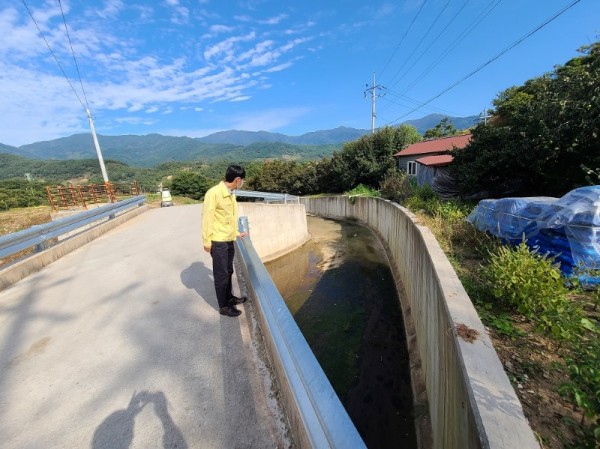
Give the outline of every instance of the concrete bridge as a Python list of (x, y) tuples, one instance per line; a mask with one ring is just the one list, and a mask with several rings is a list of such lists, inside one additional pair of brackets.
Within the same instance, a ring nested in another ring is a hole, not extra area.
[[(277, 347), (286, 336), (285, 310), (260, 298), (271, 293), (259, 282), (261, 264), (251, 257), (254, 251), (264, 259), (286, 252), (307, 239), (298, 218), (306, 210), (319, 215), (358, 219), (370, 225), (385, 240), (399, 284), (412, 354), (415, 399), (429, 405), (429, 423), (421, 423), (421, 448), (529, 448), (538, 446), (479, 319), (435, 240), (404, 210), (388, 202), (363, 198), (354, 203), (340, 197), (303, 201), (304, 205), (266, 205), (268, 212), (242, 204), (240, 215), (249, 216), (252, 240), (241, 245), (238, 272), (243, 273), (241, 289), (253, 297), (238, 320), (219, 315), (213, 289), (210, 257), (202, 250), (199, 232), (202, 205), (147, 210), (0, 292), (0, 439), (2, 448), (222, 448), (363, 447), (335, 405), (306, 414), (301, 407), (329, 403), (331, 392), (312, 376), (312, 362), (297, 363), (298, 353), (282, 357)], [(459, 324), (477, 333), (476, 342), (461, 340), (456, 329)], [(307, 391), (299, 393), (294, 382), (303, 382)], [(324, 424), (315, 437), (314, 420)]]

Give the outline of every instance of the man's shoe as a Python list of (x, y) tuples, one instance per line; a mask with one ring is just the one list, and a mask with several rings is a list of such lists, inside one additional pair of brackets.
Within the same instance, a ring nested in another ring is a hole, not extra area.
[(225, 306), (227, 307), (220, 308), (219, 311), (220, 314), (225, 315), (231, 317), (236, 317), (240, 315), (241, 311), (237, 309), (233, 306)]
[(241, 297), (232, 296), (229, 300), (229, 304), (233, 306), (234, 305), (238, 305), (243, 303), (247, 301), (247, 297), (244, 296), (240, 298)]

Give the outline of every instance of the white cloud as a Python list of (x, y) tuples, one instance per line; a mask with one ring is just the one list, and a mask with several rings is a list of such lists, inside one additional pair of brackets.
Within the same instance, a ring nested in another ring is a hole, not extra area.
[(230, 32), (234, 30), (234, 28), (229, 26), (223, 25), (212, 25), (209, 29), (210, 33), (213, 34), (217, 34), (221, 33)]
[(228, 101), (235, 102), (239, 102), (248, 100), (252, 98), (251, 96), (237, 96), (239, 97), (235, 97)]
[(241, 114), (234, 118), (229, 129), (241, 129), (251, 131), (273, 131), (288, 125), (292, 123), (310, 112), (311, 108), (299, 107), (294, 108), (279, 108), (268, 110), (254, 111), (250, 113)]
[(286, 14), (281, 14), (279, 15), (266, 20), (260, 21), (258, 23), (270, 25), (274, 25), (278, 24), (283, 20), (288, 17)]
[(96, 11), (99, 17), (105, 18), (114, 17), (118, 15), (120, 11), (122, 11), (124, 7), (122, 0), (107, 0), (104, 5), (104, 9)]
[[(281, 56), (310, 39), (300, 38), (282, 43), (275, 37), (283, 32), (269, 34), (269, 38), (258, 28), (250, 28), (240, 23), (235, 27), (214, 19), (208, 30), (214, 36), (231, 33), (240, 27), (246, 31), (201, 48), (204, 62), (188, 49), (200, 46), (199, 36), (189, 41), (175, 42), (173, 46), (148, 48), (143, 40), (138, 40), (137, 33), (126, 35), (119, 32), (120, 25), (110, 25), (114, 17), (125, 12), (144, 18), (143, 22), (131, 22), (127, 27), (139, 27), (139, 32), (151, 21), (166, 23), (170, 17), (158, 16), (160, 10), (116, 0), (106, 0), (101, 5), (91, 6), (77, 17), (76, 10), (67, 16), (69, 30), (90, 108), (107, 127), (122, 123), (147, 125), (157, 123), (157, 119), (148, 119), (149, 113), (159, 117), (173, 112), (175, 106), (193, 104), (187, 109), (202, 112), (204, 108), (196, 105), (203, 102), (243, 102), (253, 98), (252, 89), (267, 89), (272, 86), (266, 74), (279, 72), (292, 66), (292, 62), (279, 63)], [(67, 75), (70, 85), (61, 72), (27, 13), (12, 6), (0, 6), (0, 33), (3, 37), (0, 47), (0, 96), (3, 108), (0, 142), (15, 145), (89, 131), (85, 111), (73, 91), (85, 102), (72, 58), (70, 47), (65, 35), (60, 10), (53, 1), (47, 1), (43, 8), (31, 11)], [(188, 16), (178, 0), (166, 0), (161, 4), (182, 20)], [(178, 30), (167, 27), (162, 29), (153, 25), (153, 29), (170, 37), (181, 36)], [(274, 25), (285, 19), (285, 14), (268, 19)], [(112, 118), (114, 112), (126, 117)], [(136, 117), (141, 111), (144, 117)]]
[(272, 73), (282, 71), (292, 66), (292, 64), (291, 62), (287, 62), (270, 68), (265, 70), (266, 73)]
[(212, 46), (211, 46), (204, 51), (204, 57), (207, 61), (219, 55), (225, 55), (224, 61), (228, 62), (234, 59), (234, 54), (233, 49), (236, 44), (242, 42), (246, 42), (254, 40), (256, 38), (256, 34), (254, 31), (242, 36), (237, 36), (231, 37)]
[(143, 125), (152, 125), (158, 122), (155, 121), (157, 120), (134, 116), (131, 116), (127, 117), (120, 117), (114, 120), (116, 122), (120, 124)]

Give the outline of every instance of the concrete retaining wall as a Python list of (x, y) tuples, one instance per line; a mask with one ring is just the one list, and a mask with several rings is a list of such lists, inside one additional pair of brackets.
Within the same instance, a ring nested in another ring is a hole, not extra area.
[(286, 254), (304, 244), (310, 237), (307, 227), (306, 212), (304, 204), (273, 204), (238, 202), (238, 216), (247, 216), (248, 218), (250, 232), (255, 250), (264, 263)]
[[(430, 230), (421, 225), (413, 214), (394, 203), (380, 199), (356, 197), (353, 205), (347, 197), (325, 197), (321, 198), (302, 198), (301, 202), (306, 205), (307, 212), (326, 217), (358, 219), (379, 232), (389, 247), (397, 275), (404, 285), (405, 293), (403, 309), (409, 308), (415, 330), (429, 402), (434, 448), (445, 449), (488, 448), (508, 449), (540, 448), (523, 413), (521, 405), (474, 308), (455, 272)], [(473, 342), (468, 342), (468, 334), (477, 336)]]

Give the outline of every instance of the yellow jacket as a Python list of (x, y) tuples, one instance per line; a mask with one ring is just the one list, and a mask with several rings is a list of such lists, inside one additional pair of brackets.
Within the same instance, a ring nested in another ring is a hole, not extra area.
[(202, 238), (204, 247), (208, 247), (212, 246), (211, 242), (216, 241), (220, 242), (233, 241), (239, 234), (237, 222), (237, 202), (235, 197), (225, 185), (222, 180), (219, 184), (211, 188), (206, 192), (204, 200), (202, 216)]

